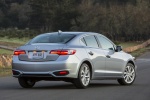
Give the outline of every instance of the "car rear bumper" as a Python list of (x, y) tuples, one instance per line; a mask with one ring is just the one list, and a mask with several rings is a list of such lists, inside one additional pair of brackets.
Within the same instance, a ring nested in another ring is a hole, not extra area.
[[(55, 61), (38, 62), (31, 62), (23, 61), (19, 61), (17, 57), (14, 56), (13, 58), (12, 65), (13, 76), (18, 78), (19, 77), (48, 77), (65, 78), (77, 78), (79, 66), (79, 59), (75, 56), (68, 57), (67, 59), (63, 59), (60, 57)], [(62, 75), (55, 74), (58, 73), (61, 71), (65, 71), (69, 73), (67, 73)]]

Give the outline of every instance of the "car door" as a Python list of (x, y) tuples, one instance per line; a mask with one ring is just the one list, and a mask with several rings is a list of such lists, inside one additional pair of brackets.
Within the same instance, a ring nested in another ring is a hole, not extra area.
[(105, 68), (105, 57), (104, 52), (100, 49), (97, 41), (95, 36), (93, 35), (88, 35), (90, 36), (86, 36), (82, 38), (82, 40), (85, 44), (86, 45), (85, 48), (88, 55), (93, 65), (93, 71), (94, 73), (93, 72), (94, 78), (96, 78), (104, 76)]
[(120, 52), (115, 52), (115, 45), (107, 38), (103, 36), (98, 35), (97, 37), (102, 47), (104, 54), (105, 52), (105, 57), (106, 61), (105, 63), (106, 71), (105, 76), (110, 77), (118, 76), (122, 75), (123, 65), (124, 60), (123, 59), (123, 54)]

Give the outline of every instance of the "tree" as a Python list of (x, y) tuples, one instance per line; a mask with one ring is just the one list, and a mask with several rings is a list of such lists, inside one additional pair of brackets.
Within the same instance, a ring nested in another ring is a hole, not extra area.
[(42, 30), (47, 31), (55, 31), (59, 29), (64, 30), (69, 30), (71, 26), (71, 21), (75, 16), (76, 18), (75, 0), (43, 0), (45, 1), (41, 0), (30, 0), (30, 4), (33, 11), (31, 13), (31, 24), (29, 24), (35, 28), (42, 28)]

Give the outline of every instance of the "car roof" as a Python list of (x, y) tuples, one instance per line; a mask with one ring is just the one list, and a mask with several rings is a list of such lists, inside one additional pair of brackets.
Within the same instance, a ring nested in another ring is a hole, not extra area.
[[(71, 32), (60, 32), (60, 34), (72, 34), (79, 35), (92, 34), (98, 34), (100, 33), (90, 32), (75, 32), (69, 31)], [(55, 34), (59, 32), (52, 32), (50, 33), (45, 33), (48, 34)]]

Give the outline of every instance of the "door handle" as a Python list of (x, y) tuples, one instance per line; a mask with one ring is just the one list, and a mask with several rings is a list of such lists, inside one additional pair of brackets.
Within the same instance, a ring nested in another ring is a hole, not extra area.
[(107, 55), (106, 56), (107, 58), (111, 58), (111, 56)]
[(90, 51), (91, 52), (87, 52), (91, 55), (94, 55), (94, 53)]

